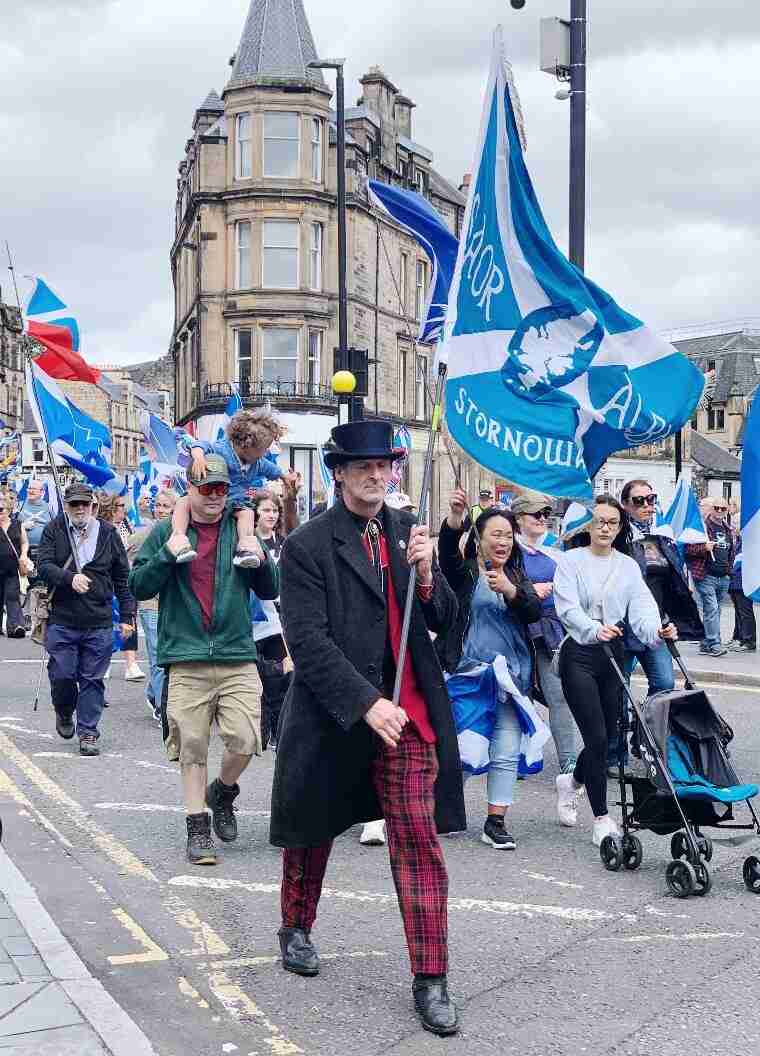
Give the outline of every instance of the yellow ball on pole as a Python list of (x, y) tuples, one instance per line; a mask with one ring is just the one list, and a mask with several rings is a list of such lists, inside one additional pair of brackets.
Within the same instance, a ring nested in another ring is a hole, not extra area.
[(339, 395), (349, 395), (355, 390), (357, 382), (355, 375), (350, 370), (340, 370), (335, 372), (332, 378), (332, 388), (335, 393)]

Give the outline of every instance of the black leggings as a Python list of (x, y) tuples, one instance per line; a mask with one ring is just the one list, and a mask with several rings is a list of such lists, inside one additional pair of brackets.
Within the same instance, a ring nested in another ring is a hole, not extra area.
[[(606, 775), (608, 742), (617, 736), (621, 703), (622, 687), (601, 645), (579, 645), (569, 637), (561, 648), (560, 673), (564, 695), (581, 734), (584, 746), (578, 757), (574, 773), (575, 782), (585, 785), (594, 817), (607, 815), (607, 782)], [(624, 652), (618, 642), (611, 646), (616, 659), (622, 670)]]

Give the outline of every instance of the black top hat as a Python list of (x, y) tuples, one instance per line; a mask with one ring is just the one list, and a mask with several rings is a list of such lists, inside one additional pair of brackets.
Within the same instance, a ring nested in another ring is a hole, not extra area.
[(404, 457), (407, 453), (405, 448), (397, 448), (393, 446), (393, 425), (389, 421), (377, 419), (362, 419), (333, 427), (331, 431), (331, 438), (325, 446), (324, 460), (327, 467), (331, 469), (345, 462), (366, 459), (385, 459), (394, 460)]

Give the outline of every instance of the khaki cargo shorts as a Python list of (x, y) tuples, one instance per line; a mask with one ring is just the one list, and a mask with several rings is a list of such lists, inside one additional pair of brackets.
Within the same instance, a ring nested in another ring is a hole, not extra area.
[(256, 665), (251, 662), (232, 664), (201, 662), (185, 662), (172, 665), (169, 669), (167, 703), (168, 736), (165, 743), (168, 757), (173, 761), (179, 760), (181, 765), (206, 765), (212, 726), (215, 721), (224, 747), (232, 753), (245, 756), (261, 755), (261, 685)]

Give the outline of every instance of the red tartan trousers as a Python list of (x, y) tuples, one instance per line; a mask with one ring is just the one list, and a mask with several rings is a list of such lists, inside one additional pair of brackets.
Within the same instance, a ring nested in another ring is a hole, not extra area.
[[(439, 976), (447, 973), (447, 911), (448, 875), (435, 828), (433, 791), (438, 769), (435, 745), (423, 741), (412, 724), (408, 723), (395, 750), (382, 744), (373, 765), (372, 777), (385, 819), (391, 868), (406, 935), (412, 972)], [(283, 926), (310, 930), (314, 922), (326, 868), (332, 846), (332, 842), (317, 847), (284, 850), (281, 896)]]

